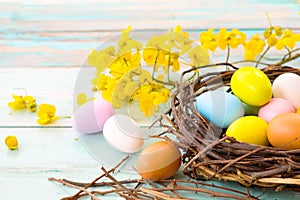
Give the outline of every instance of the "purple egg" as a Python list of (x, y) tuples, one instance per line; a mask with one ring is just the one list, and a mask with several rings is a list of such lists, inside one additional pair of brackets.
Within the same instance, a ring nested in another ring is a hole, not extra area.
[(80, 133), (87, 134), (97, 133), (102, 131), (103, 130), (103, 126), (105, 122), (109, 117), (113, 115), (113, 108), (111, 104), (105, 100), (101, 98), (97, 98), (97, 99), (90, 101), (87, 102), (78, 108), (74, 113), (72, 117), (72, 126), (75, 131)]

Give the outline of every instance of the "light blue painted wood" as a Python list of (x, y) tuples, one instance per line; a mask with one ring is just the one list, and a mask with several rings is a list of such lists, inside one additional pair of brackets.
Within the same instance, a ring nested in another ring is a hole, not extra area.
[[(7, 102), (11, 100), (11, 95), (16, 89), (21, 87), (26, 88), (29, 95), (36, 96), (39, 103), (46, 102), (57, 106), (58, 115), (71, 115), (73, 111), (73, 89), (78, 73), (79, 67), (84, 61), (91, 48), (95, 48), (109, 37), (116, 35), (131, 23), (133, 29), (158, 28), (168, 29), (180, 25), (191, 33), (192, 37), (198, 40), (200, 31), (213, 27), (218, 28), (222, 27), (243, 29), (249, 36), (255, 32), (261, 32), (269, 25), (265, 13), (269, 14), (273, 24), (291, 28), (299, 33), (300, 28), (299, 1), (293, 0), (280, 0), (272, 1), (250, 0), (246, 1), (234, 0), (196, 0), (185, 2), (181, 0), (154, 1), (120, 0), (103, 1), (95, 0), (49, 0), (45, 1), (25, 0), (0, 1), (0, 150), (0, 200), (31, 199), (58, 199), (75, 193), (75, 190), (66, 188), (54, 183), (48, 182), (47, 178), (52, 176), (82, 181), (90, 181), (100, 174), (100, 163), (96, 162), (79, 141), (73, 139), (78, 136), (70, 127), (70, 120), (63, 120), (56, 122), (53, 128), (39, 128), (35, 122), (37, 116), (23, 112), (12, 112), (7, 106)], [(299, 194), (287, 191), (276, 193), (268, 191), (261, 199), (300, 199)], [(8, 151), (3, 143), (4, 137), (11, 134), (17, 135), (20, 143), (20, 149), (16, 151)], [(221, 52), (217, 52), (213, 61), (224, 61), (224, 56)], [(121, 179), (129, 178), (129, 174), (117, 173), (116, 178)], [(102, 199), (121, 199), (116, 196), (109, 196)], [(202, 197), (208, 199), (207, 195), (196, 195), (196, 199)], [(236, 183), (229, 186), (240, 188)], [(294, 64), (299, 64), (299, 58)], [(131, 174), (130, 178), (137, 177)]]

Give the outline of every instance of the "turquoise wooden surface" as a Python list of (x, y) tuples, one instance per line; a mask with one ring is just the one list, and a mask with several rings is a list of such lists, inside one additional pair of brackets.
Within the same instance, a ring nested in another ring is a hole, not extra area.
[[(180, 0), (154, 1), (121, 0), (101, 1), (70, 0), (66, 1), (54, 0), (50, 1), (26, 0), (22, 1), (13, 0), (9, 1), (0, 1), (0, 139), (0, 200), (31, 199), (58, 199), (72, 194), (76, 191), (50, 182), (46, 179), (52, 176), (83, 181), (90, 181), (100, 173), (99, 168), (100, 164), (86, 151), (80, 141), (76, 141), (77, 134), (70, 128), (70, 120), (60, 120), (51, 128), (41, 128), (35, 123), (36, 115), (25, 112), (12, 112), (6, 105), (11, 99), (11, 93), (20, 92), (24, 87), (29, 95), (36, 96), (38, 101), (57, 105), (58, 115), (71, 115), (73, 111), (73, 89), (81, 66), (90, 50), (103, 42), (108, 38), (118, 35), (119, 31), (130, 25), (135, 29), (172, 28), (179, 24), (186, 30), (190, 32), (193, 38), (198, 39), (200, 31), (212, 27), (240, 28), (250, 34), (254, 32), (262, 32), (269, 24), (265, 13), (269, 14), (273, 24), (290, 28), (300, 33), (299, 1), (293, 0), (264, 1), (256, 0), (241, 1), (237, 0), (193, 0), (185, 2)], [(5, 135), (15, 134), (19, 138), (20, 149), (16, 151), (10, 151), (6, 149), (3, 143)], [(291, 199), (299, 199), (300, 195), (289, 192), (277, 193), (268, 192), (262, 199), (281, 199), (285, 197)], [(119, 173), (115, 175), (120, 178), (128, 178), (127, 174)], [(216, 59), (223, 59), (217, 51)], [(110, 196), (105, 199), (120, 199)], [(201, 196), (202, 200), (208, 196)]]

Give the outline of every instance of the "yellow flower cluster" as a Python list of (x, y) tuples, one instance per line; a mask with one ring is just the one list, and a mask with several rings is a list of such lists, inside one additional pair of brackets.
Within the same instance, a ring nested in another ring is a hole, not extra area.
[[(13, 94), (12, 96), (14, 100), (14, 101), (8, 103), (8, 106), (13, 109), (16, 110), (26, 109), (30, 111), (31, 112), (35, 112), (37, 111), (37, 115), (39, 119), (37, 121), (38, 124), (43, 125), (52, 123), (61, 117), (55, 116), (56, 108), (55, 106), (48, 104), (42, 104), (38, 106), (34, 97), (30, 96), (21, 96), (15, 95)], [(38, 112), (37, 109), (37, 107), (38, 108)]]
[(150, 116), (156, 113), (160, 104), (168, 101), (170, 90), (169, 86), (174, 86), (174, 82), (170, 78), (170, 73), (177, 72), (181, 69), (180, 56), (184, 54), (191, 58), (190, 66), (202, 65), (208, 63), (209, 57), (205, 51), (203, 51), (200, 45), (193, 47), (192, 45), (194, 41), (190, 39), (188, 32), (183, 32), (180, 26), (175, 27), (173, 30), (169, 30), (164, 34), (152, 36), (144, 45), (130, 36), (131, 26), (121, 32), (120, 39), (117, 47), (111, 46), (101, 50), (97, 50), (93, 49), (89, 55), (87, 61), (89, 65), (96, 67), (96, 75), (92, 82), (96, 90), (102, 92), (103, 98), (112, 103), (114, 107), (118, 108), (135, 101), (139, 103), (140, 109), (146, 116)]
[(48, 104), (42, 104), (40, 105), (38, 110), (37, 115), (40, 118), (37, 121), (38, 124), (42, 125), (49, 124), (55, 122), (60, 117), (55, 115), (56, 111), (56, 107), (52, 105)]
[(261, 34), (253, 34), (247, 41), (246, 34), (242, 32), (237, 29), (233, 29), (229, 31), (226, 30), (226, 28), (221, 28), (218, 33), (214, 33), (214, 29), (209, 29), (208, 31), (204, 31), (200, 33), (200, 41), (204, 49), (212, 51), (216, 51), (217, 47), (223, 50), (227, 48), (235, 49), (241, 44), (244, 48), (244, 58), (247, 60), (255, 60), (265, 49), (266, 53), (272, 47), (276, 47), (277, 50), (281, 50), (286, 47), (289, 52), (295, 47), (296, 43), (300, 41), (300, 34), (294, 33), (289, 29), (283, 29), (279, 26), (270, 26)]
[[(87, 61), (89, 65), (96, 67), (96, 74), (92, 82), (95, 91), (101, 91), (103, 98), (112, 103), (113, 106), (118, 108), (133, 102), (138, 102), (141, 110), (147, 116), (152, 116), (157, 110), (159, 104), (167, 102), (170, 94), (170, 89), (175, 86), (175, 82), (178, 81), (173, 79), (172, 73), (182, 72), (182, 66), (195, 67), (206, 65), (209, 63), (209, 51), (215, 52), (218, 48), (222, 50), (227, 50), (227, 57), (226, 62), (229, 61), (230, 50), (240, 47), (244, 50), (243, 54), (246, 61), (256, 61), (258, 64), (270, 48), (274, 47), (278, 50), (286, 49), (289, 53), (294, 51), (296, 43), (300, 41), (300, 34), (294, 33), (289, 29), (283, 29), (278, 26), (270, 26), (261, 34), (256, 33), (249, 37), (243, 32), (237, 29), (230, 29), (222, 28), (215, 32), (213, 28), (200, 32), (200, 42), (192, 40), (187, 32), (182, 31), (181, 26), (177, 26), (163, 34), (153, 35), (144, 43), (137, 41), (130, 36), (131, 30), (130, 26), (121, 32), (120, 38), (117, 46), (110, 46), (100, 50), (93, 49), (89, 55)], [(86, 97), (78, 97), (81, 103), (86, 101)]]
[(228, 47), (232, 48), (236, 48), (240, 45), (244, 45), (246, 41), (246, 34), (242, 32), (237, 29), (233, 29), (229, 31), (225, 28), (221, 28), (217, 34), (214, 33), (214, 29), (210, 28), (208, 31), (204, 31), (200, 33), (200, 41), (203, 47), (204, 48), (212, 51), (216, 51), (217, 47), (218, 47), (224, 50)]
[(24, 96), (12, 95), (14, 101), (8, 103), (8, 106), (13, 109), (16, 110), (26, 109), (31, 112), (35, 112), (37, 107), (36, 101), (34, 97), (30, 96)]

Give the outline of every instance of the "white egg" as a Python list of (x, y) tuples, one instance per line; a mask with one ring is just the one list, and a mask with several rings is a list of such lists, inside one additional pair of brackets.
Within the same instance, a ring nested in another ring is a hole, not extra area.
[(284, 73), (279, 76), (274, 80), (272, 88), (273, 92), (273, 96), (277, 98), (282, 98), (287, 100), (296, 108), (300, 107), (300, 76), (296, 74), (292, 73)]
[(103, 134), (106, 141), (113, 147), (118, 150), (122, 152), (128, 153), (132, 153), (136, 152), (142, 148), (144, 141), (142, 131), (141, 129), (135, 121), (129, 117), (125, 115), (121, 114), (117, 114), (112, 116), (108, 119), (106, 121), (103, 128)]
[(74, 113), (72, 117), (72, 126), (75, 131), (81, 133), (88, 134), (100, 132), (103, 130), (103, 126), (105, 122), (109, 117), (113, 115), (113, 110), (112, 105), (108, 102), (101, 98), (100, 98), (90, 101), (89, 101), (79, 107)]

